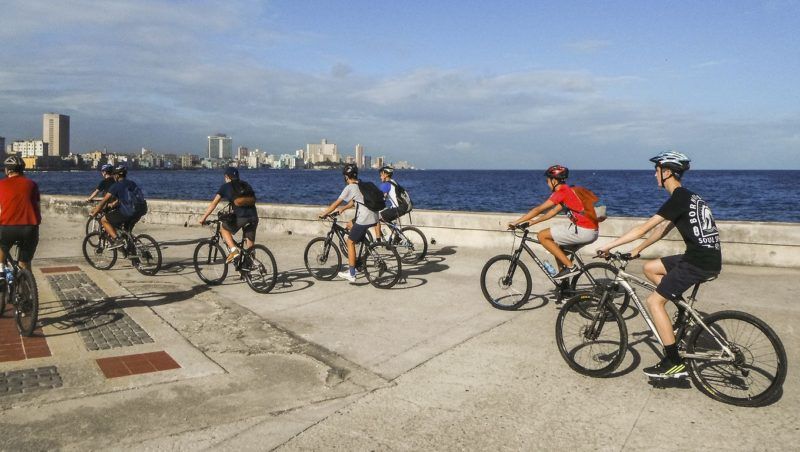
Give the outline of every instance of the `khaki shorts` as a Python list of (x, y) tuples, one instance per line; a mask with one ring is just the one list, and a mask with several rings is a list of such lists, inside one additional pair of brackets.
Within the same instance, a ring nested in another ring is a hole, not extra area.
[(599, 237), (599, 230), (588, 229), (579, 227), (572, 223), (559, 223), (550, 228), (551, 234), (555, 242), (560, 246), (586, 244), (594, 242)]

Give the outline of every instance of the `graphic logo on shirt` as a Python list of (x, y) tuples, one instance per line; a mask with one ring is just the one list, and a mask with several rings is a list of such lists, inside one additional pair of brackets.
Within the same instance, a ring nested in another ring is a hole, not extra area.
[(692, 224), (692, 231), (697, 241), (698, 245), (708, 248), (714, 248), (719, 249), (719, 232), (717, 228), (710, 209), (704, 200), (697, 195), (692, 195), (690, 202), (690, 224)]

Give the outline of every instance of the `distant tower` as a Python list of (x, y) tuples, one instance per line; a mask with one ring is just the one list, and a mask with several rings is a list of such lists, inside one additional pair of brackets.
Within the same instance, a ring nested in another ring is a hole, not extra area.
[(224, 134), (219, 134), (219, 133), (212, 136), (208, 136), (208, 158), (213, 159), (231, 159), (232, 155), (232, 138)]
[(0, 157), (5, 157), (6, 150), (5, 147), (6, 146), (5, 141), (5, 137), (0, 136)]
[(70, 154), (70, 116), (53, 113), (47, 113), (43, 115), (43, 141), (48, 144), (48, 156), (66, 156)]
[(358, 144), (355, 147), (355, 162), (359, 169), (360, 168), (364, 168), (364, 149), (362, 145)]

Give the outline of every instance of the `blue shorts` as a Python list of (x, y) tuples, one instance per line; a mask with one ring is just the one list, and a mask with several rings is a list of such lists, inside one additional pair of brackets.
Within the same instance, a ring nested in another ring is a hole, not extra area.
[(371, 227), (375, 226), (375, 223), (368, 225), (354, 224), (350, 231), (348, 236), (351, 241), (355, 243), (358, 243), (362, 241), (367, 232)]

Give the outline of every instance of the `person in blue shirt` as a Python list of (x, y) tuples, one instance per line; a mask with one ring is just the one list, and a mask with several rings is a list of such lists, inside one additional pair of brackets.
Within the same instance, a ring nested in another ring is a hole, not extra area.
[(108, 249), (118, 248), (124, 246), (124, 240), (118, 238), (116, 228), (123, 227), (132, 232), (134, 225), (147, 213), (147, 205), (140, 187), (134, 181), (127, 179), (127, 166), (120, 164), (113, 168), (115, 183), (109, 187), (105, 195), (91, 213), (92, 217), (96, 216), (108, 204), (112, 209), (102, 217), (101, 224), (112, 240)]
[[(380, 219), (384, 222), (392, 222), (406, 213), (400, 210), (396, 190), (396, 186), (392, 178), (394, 170), (391, 166), (385, 166), (380, 169), (379, 175), (382, 182), (379, 187), (384, 194), (386, 200), (387, 208), (380, 212)], [(374, 228), (376, 240), (380, 241), (382, 238), (382, 231), (379, 223)]]
[(229, 204), (220, 213), (221, 226), (220, 233), (230, 251), (225, 261), (231, 263), (241, 252), (236, 245), (233, 235), (242, 229), (245, 240), (245, 245), (248, 250), (254, 245), (259, 218), (255, 203), (255, 192), (247, 182), (240, 180), (238, 168), (228, 167), (224, 173), (224, 183), (219, 189), (199, 222), (202, 226), (215, 209), (221, 200), (225, 199)]

